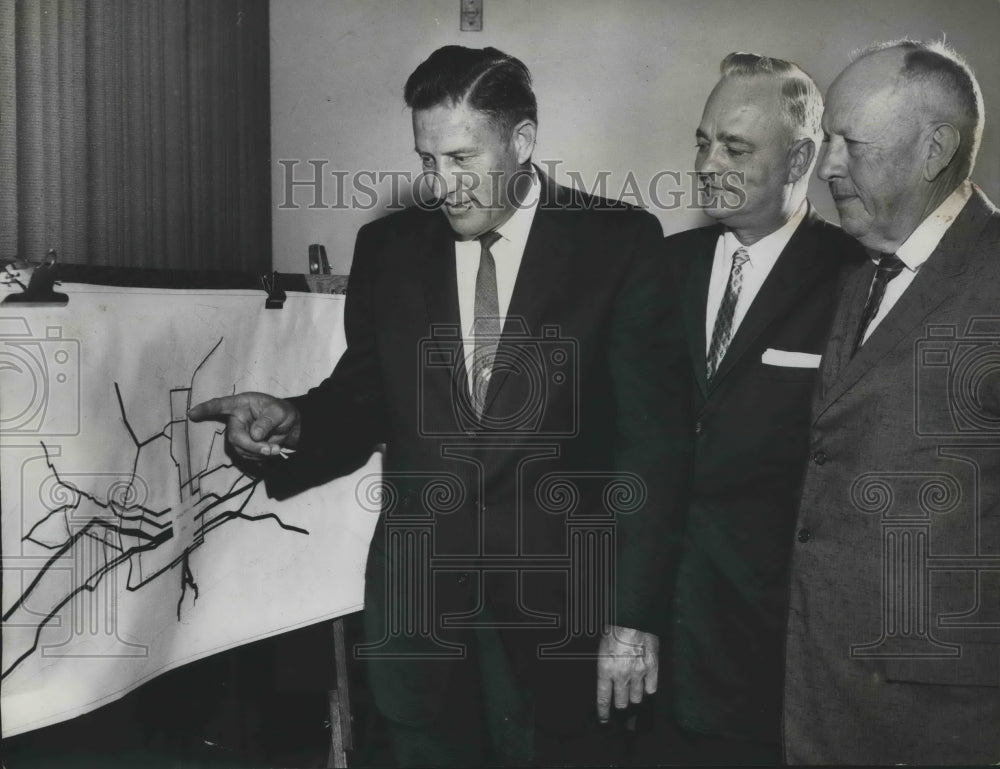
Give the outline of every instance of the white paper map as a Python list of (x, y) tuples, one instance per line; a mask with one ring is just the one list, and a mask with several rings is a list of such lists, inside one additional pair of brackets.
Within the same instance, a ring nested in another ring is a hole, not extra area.
[(160, 673), (218, 651), (357, 610), (362, 606), (364, 564), (377, 513), (362, 507), (356, 487), (379, 472), (377, 456), (355, 474), (279, 503), (267, 498), (263, 485), (236, 469), (225, 452), (220, 423), (190, 424), (184, 415), (191, 404), (219, 395), (253, 389), (281, 396), (300, 394), (326, 377), (344, 348), (342, 296), (290, 293), (282, 310), (265, 310), (262, 291), (178, 291), (62, 285), (70, 303), (64, 308), (0, 306), (0, 509), (2, 513), (2, 730), (5, 737), (70, 718), (112, 701)]

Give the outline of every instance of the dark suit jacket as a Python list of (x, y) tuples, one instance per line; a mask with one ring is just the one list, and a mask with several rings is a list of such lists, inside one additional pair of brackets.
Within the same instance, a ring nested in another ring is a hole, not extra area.
[(810, 210), (779, 257), (741, 323), (713, 380), (706, 382), (706, 304), (710, 272), (721, 226), (692, 230), (665, 239), (667, 253), (682, 282), (685, 333), (694, 363), (697, 424), (693, 487), (673, 609), (674, 705), (679, 722), (690, 730), (715, 735), (776, 742), (778, 738), (789, 544), (794, 522), (807, 449), (810, 401), (818, 369), (764, 365), (761, 358), (766, 349), (817, 354), (824, 350), (842, 274), (858, 265), (865, 254), (857, 242)]
[[(277, 464), (268, 489), (283, 495), (357, 467), (377, 443), (385, 443), (383, 510), (370, 548), (366, 576), (366, 655), (377, 706), (392, 719), (417, 724), (434, 718), (465, 632), (457, 624), (486, 607), (494, 620), (510, 625), (503, 632), (520, 681), (533, 695), (540, 718), (560, 721), (551, 729), (572, 729), (594, 712), (596, 634), (610, 617), (603, 596), (614, 587), (618, 623), (642, 628), (671, 571), (679, 510), (678, 493), (688, 451), (690, 375), (660, 248), (662, 234), (655, 217), (630, 207), (577, 194), (543, 179), (542, 194), (519, 270), (489, 389), (485, 421), (477, 422), (469, 405), (461, 349), (453, 235), (441, 212), (409, 209), (363, 227), (358, 235), (346, 306), (347, 350), (331, 377), (295, 402), (302, 413), (303, 434), (295, 459)], [(553, 645), (549, 652), (586, 653), (586, 658), (538, 656), (539, 641)], [(614, 541), (629, 557), (614, 563)], [(568, 601), (581, 609), (570, 616)]]
[(790, 763), (985, 764), (1000, 761), (1000, 538), (1000, 415), (983, 409), (983, 386), (997, 376), (1000, 323), (1000, 214), (977, 189), (902, 296), (852, 359), (850, 352), (875, 269), (870, 262), (847, 282), (826, 351), (813, 410), (810, 455), (793, 545), (783, 734)]

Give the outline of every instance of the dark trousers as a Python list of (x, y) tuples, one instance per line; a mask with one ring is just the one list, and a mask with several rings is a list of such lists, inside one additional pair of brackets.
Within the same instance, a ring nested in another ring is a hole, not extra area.
[[(454, 666), (440, 712), (429, 726), (415, 726), (389, 721), (387, 727), (396, 765), (403, 767), (500, 766), (599, 766), (622, 765), (624, 758), (622, 735), (614, 725), (600, 726), (596, 718), (577, 732), (555, 735), (537, 727), (534, 697), (518, 684), (500, 633), (492, 629), (478, 629), (470, 633), (467, 658)], [(596, 698), (596, 660), (594, 670)]]
[(697, 733), (683, 728), (675, 720), (669, 700), (659, 701), (665, 692), (660, 693), (644, 705), (632, 750), (632, 765), (637, 766), (773, 766), (781, 764), (781, 754), (777, 742), (765, 742)]

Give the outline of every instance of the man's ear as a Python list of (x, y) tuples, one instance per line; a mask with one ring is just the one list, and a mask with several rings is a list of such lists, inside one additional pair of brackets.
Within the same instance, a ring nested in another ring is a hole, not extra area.
[(950, 123), (942, 123), (935, 127), (927, 140), (927, 154), (924, 172), (925, 181), (933, 181), (950, 165), (956, 154), (960, 144), (961, 138), (959, 130)]
[(537, 126), (530, 119), (524, 119), (514, 127), (512, 134), (512, 138), (517, 154), (517, 161), (520, 166), (530, 161), (535, 145)]
[(809, 173), (816, 153), (816, 146), (813, 140), (809, 138), (803, 138), (794, 142), (789, 151), (790, 162), (789, 167), (788, 183), (794, 184)]

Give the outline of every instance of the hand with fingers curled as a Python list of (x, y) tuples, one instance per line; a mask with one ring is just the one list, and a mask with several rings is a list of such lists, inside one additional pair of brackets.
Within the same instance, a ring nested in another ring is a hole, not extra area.
[(238, 394), (211, 399), (193, 406), (188, 413), (188, 418), (195, 422), (215, 420), (226, 424), (225, 434), (227, 445), (238, 460), (253, 465), (259, 465), (262, 459), (284, 456), (298, 444), (300, 433), (300, 416), (298, 410), (292, 402), (262, 393), (254, 392), (244, 392)]
[(597, 708), (599, 720), (604, 724), (609, 721), (612, 699), (617, 709), (625, 709), (629, 703), (640, 704), (644, 694), (654, 694), (657, 688), (658, 670), (659, 639), (657, 635), (630, 628), (612, 625), (603, 633), (599, 647), (597, 670)]

